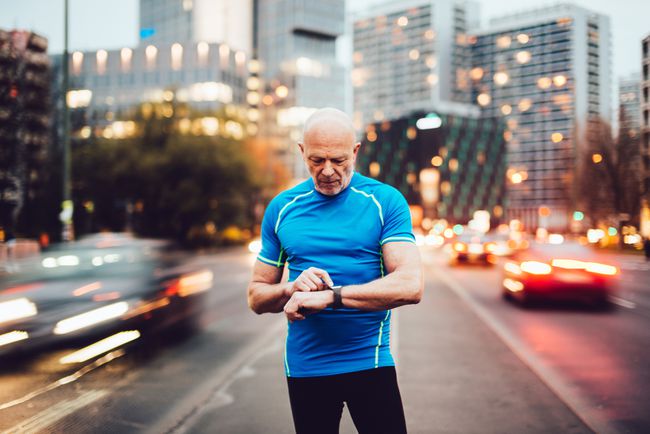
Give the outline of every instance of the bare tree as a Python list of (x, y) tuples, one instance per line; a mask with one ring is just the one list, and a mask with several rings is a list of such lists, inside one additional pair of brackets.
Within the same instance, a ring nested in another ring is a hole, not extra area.
[(625, 112), (621, 110), (621, 126), (617, 139), (613, 137), (610, 125), (602, 119), (595, 119), (590, 122), (587, 134), (587, 142), (580, 157), (578, 176), (580, 199), (587, 215), (593, 223), (601, 222), (618, 223), (627, 222), (638, 225), (638, 217), (641, 195), (639, 175), (640, 153), (638, 134), (626, 127), (624, 120)]

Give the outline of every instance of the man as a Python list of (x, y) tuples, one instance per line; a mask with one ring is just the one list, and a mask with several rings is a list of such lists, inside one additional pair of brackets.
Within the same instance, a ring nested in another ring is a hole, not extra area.
[[(255, 313), (284, 312), (289, 322), (284, 361), (295, 428), (297, 433), (338, 433), (343, 404), (347, 405), (357, 430), (362, 433), (406, 433), (404, 415), (389, 343), (391, 309), (401, 305), (418, 303), (421, 299), (423, 283), (419, 254), (414, 242), (408, 206), (404, 198), (396, 189), (353, 172), (359, 148), (352, 123), (343, 112), (329, 108), (316, 111), (306, 122), (303, 143), (298, 145), (312, 178), (274, 198), (266, 209), (262, 227), (262, 249), (254, 267), (253, 276), (248, 288), (248, 304)], [(289, 281), (281, 283), (284, 265), (288, 261)]]

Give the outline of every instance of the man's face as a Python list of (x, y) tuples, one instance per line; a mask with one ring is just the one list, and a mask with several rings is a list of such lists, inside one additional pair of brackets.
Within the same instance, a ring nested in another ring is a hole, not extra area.
[(353, 134), (338, 133), (321, 130), (317, 130), (305, 136), (305, 141), (300, 146), (305, 162), (314, 181), (316, 190), (325, 195), (332, 196), (341, 192), (350, 183), (360, 143), (355, 143)]

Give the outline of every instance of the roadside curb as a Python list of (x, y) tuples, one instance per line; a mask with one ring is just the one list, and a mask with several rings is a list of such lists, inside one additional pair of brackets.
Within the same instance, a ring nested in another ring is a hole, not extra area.
[(436, 277), (465, 303), (480, 320), (514, 353), (516, 357), (536, 375), (589, 429), (600, 434), (615, 434), (619, 432), (593, 410), (591, 405), (586, 401), (575, 391), (565, 385), (552, 369), (548, 369), (533, 352), (529, 350), (505, 327), (499, 322), (494, 320), (488, 312), (468, 295), (466, 289), (453, 278), (438, 271), (432, 270)]

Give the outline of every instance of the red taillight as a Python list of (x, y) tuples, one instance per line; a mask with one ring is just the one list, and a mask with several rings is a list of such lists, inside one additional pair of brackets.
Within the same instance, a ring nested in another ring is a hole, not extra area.
[(521, 270), (529, 274), (540, 275), (547, 275), (551, 273), (552, 269), (550, 265), (546, 263), (535, 261), (525, 261), (520, 264)]
[(593, 273), (612, 276), (617, 274), (617, 268), (614, 266), (598, 263), (590, 262), (586, 264), (586, 270)]
[(551, 266), (566, 269), (586, 269), (586, 263), (582, 261), (569, 259), (552, 259)]
[(178, 295), (184, 297), (208, 290), (212, 287), (213, 277), (213, 272), (206, 270), (201, 272), (185, 275), (171, 283), (168, 287), (165, 294), (168, 296)]

